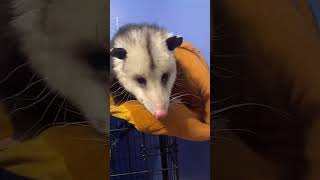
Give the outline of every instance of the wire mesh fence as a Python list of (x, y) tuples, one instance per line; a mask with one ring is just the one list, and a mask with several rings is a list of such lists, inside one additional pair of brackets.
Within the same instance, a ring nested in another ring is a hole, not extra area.
[(132, 125), (120, 119), (112, 118), (111, 121), (111, 132), (110, 173), (111, 180), (179, 180), (178, 165), (178, 146), (176, 138), (163, 136), (155, 136), (138, 132)]

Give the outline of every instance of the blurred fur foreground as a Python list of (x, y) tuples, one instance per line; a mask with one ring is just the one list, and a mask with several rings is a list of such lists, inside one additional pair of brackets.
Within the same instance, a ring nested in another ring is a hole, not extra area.
[(214, 131), (212, 149), (212, 179), (231, 180), (315, 180), (320, 178), (320, 144), (319, 140), (320, 124), (320, 84), (318, 79), (320, 75), (319, 49), (320, 45), (318, 27), (307, 1), (296, 1), (296, 4), (289, 0), (275, 1), (277, 0), (264, 1), (244, 0), (240, 1), (224, 0), (215, 2), (213, 6), (214, 19), (213, 54), (214, 58), (213, 65), (214, 86), (213, 93), (216, 99), (224, 99), (224, 101), (214, 103), (214, 124), (219, 126)]

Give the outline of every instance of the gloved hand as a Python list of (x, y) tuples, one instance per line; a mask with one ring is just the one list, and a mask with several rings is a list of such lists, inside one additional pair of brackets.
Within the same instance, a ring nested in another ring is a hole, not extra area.
[(177, 93), (181, 96), (179, 104), (173, 103), (170, 105), (167, 117), (162, 120), (158, 120), (152, 116), (152, 114), (144, 108), (144, 106), (137, 101), (128, 101), (118, 106), (114, 105), (113, 97), (110, 97), (110, 109), (111, 115), (125, 120), (134, 125), (136, 129), (142, 132), (158, 135), (164, 135), (175, 136), (183, 139), (197, 141), (205, 141), (210, 139), (210, 71), (202, 55), (198, 51), (193, 48), (191, 44), (184, 42), (181, 46), (176, 49), (176, 56), (178, 68), (177, 86), (175, 86), (172, 92), (173, 94)]

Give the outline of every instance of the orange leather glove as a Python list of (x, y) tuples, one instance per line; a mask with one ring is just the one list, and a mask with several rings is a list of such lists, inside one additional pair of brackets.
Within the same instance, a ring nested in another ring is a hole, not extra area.
[(184, 94), (180, 99), (183, 104), (174, 104), (170, 106), (167, 117), (162, 120), (158, 120), (153, 117), (151, 113), (146, 110), (143, 105), (136, 101), (128, 101), (118, 106), (114, 105), (113, 97), (110, 97), (110, 109), (111, 115), (125, 120), (134, 125), (136, 129), (142, 132), (158, 135), (164, 135), (175, 136), (183, 139), (195, 141), (203, 141), (210, 140), (210, 72), (209, 68), (200, 52), (193, 48), (191, 44), (184, 42), (180, 47), (176, 49), (176, 56), (178, 68), (177, 86), (173, 89), (172, 93)]

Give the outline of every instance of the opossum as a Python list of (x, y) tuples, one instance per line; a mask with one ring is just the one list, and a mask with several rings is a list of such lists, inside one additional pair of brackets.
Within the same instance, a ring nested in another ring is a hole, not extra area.
[[(0, 62), (1, 67), (0, 80), (0, 102), (10, 109), (19, 109), (19, 107), (14, 107), (6, 102), (1, 101), (13, 93), (28, 88), (28, 91), (33, 88), (39, 96), (38, 100), (47, 93), (40, 94), (40, 89), (47, 92), (50, 89), (48, 95), (56, 94), (51, 101), (57, 101), (62, 99), (67, 101), (83, 114), (84, 118), (92, 124), (98, 132), (105, 134), (109, 132), (108, 96), (110, 88), (109, 83), (109, 73), (110, 67), (109, 46), (110, 42), (107, 15), (107, 1), (103, 0), (95, 0), (93, 1), (81, 0), (3, 0), (0, 5), (2, 16), (0, 18), (1, 24), (0, 45), (1, 49)], [(27, 109), (14, 113), (14, 115), (22, 112), (22, 116), (14, 116), (21, 122), (25, 121), (26, 117), (23, 113), (27, 113)], [(30, 79), (32, 74), (40, 81), (27, 88), (29, 79)], [(2, 79), (15, 68), (19, 68), (10, 77), (1, 82)], [(40, 113), (40, 118), (44, 113), (44, 108), (39, 106), (36, 113)], [(16, 106), (22, 103), (15, 96), (13, 105)], [(19, 94), (20, 99), (27, 92)], [(46, 107), (52, 104), (46, 103)], [(14, 90), (9, 93), (9, 89)], [(42, 87), (38, 85), (42, 83)]]
[(131, 96), (142, 104), (155, 118), (160, 119), (166, 117), (170, 103), (170, 98), (173, 86), (176, 80), (177, 74), (177, 66), (175, 56), (175, 49), (181, 45), (183, 41), (183, 37), (174, 35), (164, 28), (156, 24), (142, 23), (130, 23), (121, 27), (111, 40), (111, 47), (110, 51), (111, 61), (112, 84), (111, 93), (116, 100), (116, 104), (120, 104)]

